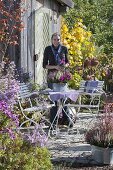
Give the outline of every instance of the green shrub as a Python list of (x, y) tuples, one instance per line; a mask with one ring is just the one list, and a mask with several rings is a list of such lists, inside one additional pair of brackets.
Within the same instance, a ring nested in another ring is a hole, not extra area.
[(9, 135), (5, 134), (0, 135), (0, 170), (52, 170), (52, 165), (50, 159), (50, 155), (47, 149), (48, 148), (43, 147), (39, 147), (31, 144), (27, 141), (23, 140), (19, 135), (16, 135), (16, 138), (13, 140), (9, 138)]

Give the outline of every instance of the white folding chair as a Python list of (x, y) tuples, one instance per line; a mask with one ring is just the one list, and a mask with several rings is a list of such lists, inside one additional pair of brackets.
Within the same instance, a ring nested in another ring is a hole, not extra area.
[[(89, 126), (90, 128), (90, 123), (94, 123), (92, 122), (97, 120), (96, 119), (98, 115), (99, 114), (93, 114), (94, 112), (99, 113), (99, 111), (101, 96), (102, 94), (106, 92), (103, 91), (103, 87), (104, 81), (98, 81), (98, 84), (96, 88), (92, 88), (92, 87), (86, 90), (86, 81), (82, 80), (84, 81), (81, 81), (79, 90), (78, 91), (79, 93), (79, 97), (77, 102), (69, 103), (65, 104), (69, 109), (70, 110), (71, 110), (73, 114), (75, 114), (77, 121), (78, 119), (81, 123), (82, 122), (82, 128), (83, 126), (86, 130)], [(84, 99), (84, 97), (88, 99), (89, 101), (89, 103), (84, 103), (83, 97)], [(91, 112), (89, 113), (88, 114), (88, 109)], [(81, 124), (77, 126), (79, 126), (80, 129)], [(87, 90), (91, 90), (91, 92), (90, 92)], [(77, 124), (77, 122), (74, 123)]]
[[(98, 113), (99, 113), (100, 101), (101, 96), (104, 92), (105, 93), (103, 89), (103, 87), (104, 81), (98, 81), (98, 83), (96, 87), (93, 87), (89, 85), (87, 88), (86, 83), (87, 81), (82, 80), (80, 84), (80, 87), (78, 91), (79, 91), (79, 96), (78, 105), (76, 102), (74, 105), (72, 104), (74, 107), (78, 109), (77, 112), (78, 114), (80, 111), (82, 107), (82, 109), (85, 108), (89, 110), (90, 110), (91, 114), (92, 113), (94, 112), (90, 109), (94, 109), (95, 108), (97, 112)], [(85, 97), (88, 99), (89, 99), (89, 103), (87, 104), (83, 103), (82, 98)], [(90, 80), (89, 83), (91, 82)]]
[(30, 128), (30, 129), (37, 125), (41, 122), (43, 122), (45, 125), (45, 121), (48, 125), (49, 127), (50, 123), (49, 120), (45, 118), (46, 113), (50, 111), (49, 110), (52, 106), (52, 104), (47, 103), (41, 95), (41, 100), (39, 97), (39, 93), (37, 92), (30, 92), (29, 87), (29, 85), (24, 83), (20, 83), (20, 90), (19, 92), (17, 101), (19, 105), (19, 107), (23, 116), (23, 120), (20, 125), (19, 128), (20, 129), (26, 129)]

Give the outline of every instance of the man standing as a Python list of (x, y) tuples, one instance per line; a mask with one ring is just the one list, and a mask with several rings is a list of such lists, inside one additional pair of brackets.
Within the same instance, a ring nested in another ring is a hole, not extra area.
[[(50, 71), (51, 72), (58, 71), (63, 71), (63, 69), (61, 65), (60, 64), (63, 58), (64, 62), (64, 64), (65, 64), (69, 63), (68, 58), (68, 52), (67, 47), (66, 47), (62, 45), (61, 46), (60, 39), (60, 35), (58, 33), (54, 33), (51, 38), (51, 41), (52, 45), (46, 47), (44, 51), (43, 66), (43, 68), (48, 69), (48, 75)], [(57, 112), (57, 102), (55, 102), (56, 106), (52, 107), (50, 111), (50, 122), (52, 123), (54, 119)], [(71, 122), (70, 124), (70, 120), (69, 118), (65, 113), (63, 110), (62, 113), (63, 111), (62, 124), (66, 124), (67, 125), (69, 124), (71, 128), (73, 126)], [(48, 82), (48, 87), (52, 89), (53, 87), (51, 86), (53, 85)], [(67, 108), (63, 108), (66, 110), (67, 110)], [(69, 116), (69, 113), (68, 114)]]

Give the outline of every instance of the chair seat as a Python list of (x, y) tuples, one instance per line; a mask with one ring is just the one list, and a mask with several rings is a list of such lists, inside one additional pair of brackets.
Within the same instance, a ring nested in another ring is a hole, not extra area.
[(51, 105), (47, 104), (49, 105), (36, 106), (24, 109), (24, 111), (29, 112), (38, 111), (42, 111), (50, 108), (55, 105), (49, 104)]
[(101, 96), (103, 94), (103, 90), (102, 92), (91, 93), (85, 92), (80, 92), (81, 95), (85, 95), (96, 96)]
[(65, 104), (65, 106), (72, 107), (76, 107), (80, 108), (78, 107), (83, 108), (98, 108), (100, 106), (96, 105), (91, 105), (79, 104)]

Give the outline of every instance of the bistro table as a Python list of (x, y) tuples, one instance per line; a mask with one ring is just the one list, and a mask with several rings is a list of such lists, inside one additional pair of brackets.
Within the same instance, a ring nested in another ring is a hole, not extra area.
[[(74, 123), (72, 119), (64, 109), (65, 104), (68, 98), (69, 99), (75, 102), (76, 102), (79, 96), (79, 92), (76, 90), (69, 89), (69, 90), (60, 92), (54, 91), (52, 91), (48, 92), (48, 94), (50, 98), (50, 100), (54, 102), (57, 101), (58, 105), (58, 110), (56, 115), (53, 121), (50, 126), (48, 134), (49, 137), (50, 135), (51, 129), (53, 133), (51, 134), (55, 134), (57, 135), (58, 130), (59, 132), (58, 126), (58, 122), (61, 112), (62, 114), (63, 109), (64, 111), (67, 116), (71, 121), (72, 122)], [(57, 120), (55, 130), (53, 125), (55, 121), (55, 120)]]

